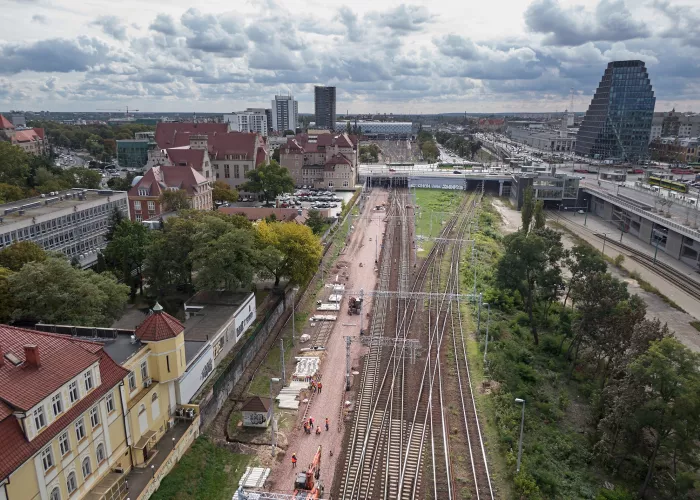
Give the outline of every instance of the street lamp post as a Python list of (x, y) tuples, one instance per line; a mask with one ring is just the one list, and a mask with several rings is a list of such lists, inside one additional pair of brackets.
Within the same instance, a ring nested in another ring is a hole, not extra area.
[(275, 455), (276, 441), (276, 436), (274, 422), (274, 410), (273, 387), (273, 383), (276, 383), (280, 381), (280, 379), (275, 377), (270, 377), (270, 400), (271, 422), (273, 427), (271, 431), (271, 453), (273, 457)]
[(297, 286), (292, 289), (292, 340), (294, 345), (296, 339), (295, 336), (295, 299), (296, 293), (298, 290)]
[(516, 473), (519, 473), (521, 464), (522, 450), (523, 439), (524, 427), (524, 418), (525, 404), (525, 400), (521, 398), (516, 398), (514, 403), (522, 404), (521, 424), (520, 429), (519, 447), (517, 460)]

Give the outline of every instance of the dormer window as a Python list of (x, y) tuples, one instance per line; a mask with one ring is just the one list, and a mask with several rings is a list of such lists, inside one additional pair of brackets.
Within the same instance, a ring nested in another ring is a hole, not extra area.
[(79, 393), (78, 388), (77, 381), (74, 381), (69, 384), (69, 395), (70, 401), (71, 403), (75, 403), (79, 398)]
[(93, 383), (92, 370), (88, 371), (84, 374), (84, 383), (86, 392), (89, 392), (93, 387)]
[(139, 188), (138, 193), (139, 196), (148, 196), (149, 194), (148, 189), (144, 188)]
[(34, 410), (33, 414), (35, 427), (37, 431), (38, 431), (46, 427), (46, 419), (43, 406), (41, 406)]

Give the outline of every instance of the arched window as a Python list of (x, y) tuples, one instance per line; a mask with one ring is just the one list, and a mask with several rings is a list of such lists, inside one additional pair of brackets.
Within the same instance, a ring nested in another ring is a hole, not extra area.
[(67, 484), (67, 490), (70, 496), (77, 488), (77, 482), (75, 472), (70, 472), (67, 477), (66, 486)]
[(96, 456), (98, 464), (102, 463), (105, 459), (105, 452), (104, 445), (101, 443), (97, 445), (96, 452)]
[(146, 409), (145, 404), (141, 404), (139, 408), (139, 415), (144, 412), (145, 412)]
[(155, 391), (152, 396), (152, 402), (154, 402), (158, 399), (158, 395)]
[(86, 479), (92, 472), (91, 466), (90, 459), (89, 457), (85, 457), (82, 462), (82, 469), (83, 477)]
[(54, 487), (50, 494), (50, 500), (60, 500), (61, 496), (59, 487)]

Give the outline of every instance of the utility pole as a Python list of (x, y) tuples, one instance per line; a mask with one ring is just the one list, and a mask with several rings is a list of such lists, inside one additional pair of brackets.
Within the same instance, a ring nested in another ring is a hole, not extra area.
[(485, 365), (486, 363), (486, 359), (488, 348), (489, 333), (490, 317), (490, 303), (484, 303), (487, 307), (487, 321), (486, 334), (485, 341), (484, 357), (483, 359)]
[(482, 295), (484, 294), (479, 294), (479, 302), (477, 320), (477, 333), (481, 332), (480, 331), (480, 318), (482, 302)]
[(285, 364), (284, 349), (284, 339), (282, 338), (280, 339), (281, 351), (281, 361), (282, 385), (284, 386), (286, 382)]
[(517, 462), (516, 473), (519, 473), (520, 469), (522, 453), (523, 436), (524, 428), (524, 418), (525, 404), (525, 400), (521, 398), (515, 398), (515, 402), (522, 405), (521, 425), (520, 430), (519, 446)]
[(364, 300), (363, 299), (364, 293), (363, 289), (360, 289), (360, 312), (359, 310), (360, 316), (360, 335), (363, 335), (363, 304)]
[(350, 391), (350, 349), (352, 338), (346, 335), (346, 387), (346, 391)]

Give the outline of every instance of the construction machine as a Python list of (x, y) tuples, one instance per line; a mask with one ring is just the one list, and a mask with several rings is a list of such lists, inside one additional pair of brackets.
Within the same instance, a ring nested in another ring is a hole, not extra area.
[(361, 310), (362, 300), (355, 297), (350, 297), (348, 305), (348, 312), (349, 316), (354, 314), (359, 315)]
[(320, 476), (320, 472), (322, 449), (320, 445), (313, 459), (306, 472), (299, 472), (296, 477), (294, 488), (294, 498), (298, 500), (320, 499), (324, 489), (322, 481), (319, 480)]

